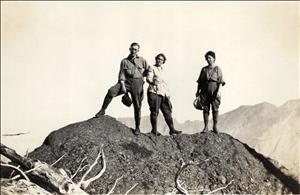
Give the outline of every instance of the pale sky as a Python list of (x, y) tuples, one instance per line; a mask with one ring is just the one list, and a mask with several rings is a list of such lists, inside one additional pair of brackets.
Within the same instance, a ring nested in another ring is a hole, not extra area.
[[(169, 75), (168, 82), (172, 94), (173, 116), (181, 122), (188, 120), (202, 120), (202, 113), (192, 106), (197, 85), (196, 81), (202, 67), (206, 65), (204, 55), (209, 49), (216, 52), (216, 64), (220, 66), (227, 83), (222, 90), (221, 114), (230, 111), (242, 105), (251, 105), (263, 102), (267, 102), (280, 106), (288, 100), (299, 98), (299, 2), (131, 2), (1, 2), (1, 133), (28, 132), (36, 138), (35, 142), (41, 142), (48, 133), (69, 124), (91, 118), (100, 108), (104, 97), (108, 89), (117, 82), (117, 77), (121, 59), (127, 57), (130, 42), (138, 42), (141, 46), (140, 53), (152, 66), (156, 54), (163, 52), (168, 59), (164, 66)], [(122, 106), (121, 97), (116, 97), (109, 107), (106, 114), (116, 117), (133, 116), (133, 108)], [(143, 102), (142, 115), (150, 115), (146, 95)], [(145, 96), (148, 85), (144, 84)]]

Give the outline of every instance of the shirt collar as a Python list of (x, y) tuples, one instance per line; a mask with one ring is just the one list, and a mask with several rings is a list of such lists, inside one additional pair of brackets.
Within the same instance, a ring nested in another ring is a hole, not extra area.
[(157, 66), (155, 63), (154, 66), (158, 69), (163, 70), (163, 66)]
[(127, 58), (129, 60), (135, 59), (136, 58), (140, 58), (138, 57), (140, 56), (136, 55), (134, 59), (133, 57), (130, 53)]

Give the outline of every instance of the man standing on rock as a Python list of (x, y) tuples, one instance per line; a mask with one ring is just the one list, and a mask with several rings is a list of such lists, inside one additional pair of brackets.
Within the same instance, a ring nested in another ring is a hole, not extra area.
[(208, 122), (209, 118), (210, 106), (210, 104), (212, 108), (213, 122), (213, 130), (214, 134), (219, 132), (217, 125), (218, 121), (218, 111), (221, 101), (220, 88), (225, 85), (225, 83), (223, 79), (223, 75), (220, 67), (215, 65), (215, 61), (216, 57), (215, 53), (213, 51), (209, 51), (205, 54), (205, 58), (208, 64), (207, 66), (203, 67), (200, 73), (200, 75), (197, 81), (198, 85), (196, 93), (196, 97), (200, 96), (203, 102), (203, 110), (204, 128), (202, 132), (207, 132), (208, 130)]
[(101, 110), (94, 116), (97, 118), (105, 114), (105, 111), (112, 100), (115, 97), (128, 92), (130, 93), (132, 100), (134, 109), (135, 125), (135, 129), (134, 133), (137, 135), (140, 134), (141, 109), (143, 97), (143, 90), (144, 78), (149, 67), (145, 59), (138, 55), (139, 49), (140, 49), (140, 45), (134, 42), (130, 46), (129, 50), (130, 52), (129, 56), (121, 61), (120, 69), (118, 79), (118, 83), (111, 87), (108, 91), (104, 99)]

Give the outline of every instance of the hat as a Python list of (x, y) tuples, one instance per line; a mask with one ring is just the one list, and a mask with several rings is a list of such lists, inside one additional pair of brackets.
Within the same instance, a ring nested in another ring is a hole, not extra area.
[(203, 98), (202, 100), (200, 96), (201, 95), (197, 96), (193, 103), (194, 107), (199, 110), (203, 110)]
[(128, 107), (130, 107), (132, 103), (132, 101), (128, 93), (126, 92), (122, 97), (122, 103)]

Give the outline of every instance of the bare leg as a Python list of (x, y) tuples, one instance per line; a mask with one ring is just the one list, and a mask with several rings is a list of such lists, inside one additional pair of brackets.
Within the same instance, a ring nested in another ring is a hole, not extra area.
[(204, 126), (204, 130), (203, 128), (202, 133), (208, 132), (208, 124), (209, 116), (209, 112), (208, 112), (204, 110), (203, 109), (203, 114)]
[(213, 132), (215, 133), (219, 133), (218, 126), (217, 128), (218, 120), (218, 111), (213, 111)]

